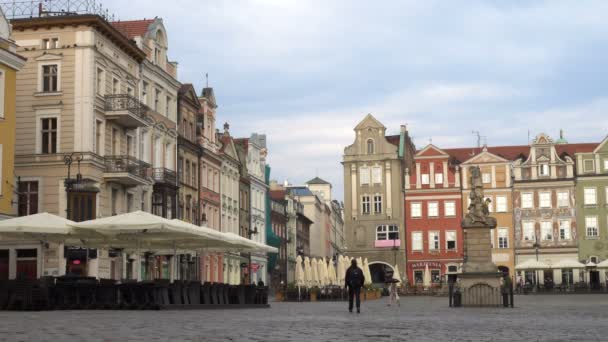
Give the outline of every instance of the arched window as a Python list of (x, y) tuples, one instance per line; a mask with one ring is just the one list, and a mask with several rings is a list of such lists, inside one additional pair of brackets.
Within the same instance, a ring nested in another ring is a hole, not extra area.
[(374, 154), (374, 141), (371, 139), (370, 138), (367, 142), (367, 154)]

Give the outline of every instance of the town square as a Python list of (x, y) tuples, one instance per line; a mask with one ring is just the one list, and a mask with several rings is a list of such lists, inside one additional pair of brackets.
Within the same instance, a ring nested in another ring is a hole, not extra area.
[(0, 341), (182, 341), (606, 341), (608, 334), (608, 100), (605, 90), (608, 46), (607, 2), (598, 0), (518, 2), (483, 0), (458, 1), (260, 0), (179, 0), (173, 3), (143, 0), (0, 0)]

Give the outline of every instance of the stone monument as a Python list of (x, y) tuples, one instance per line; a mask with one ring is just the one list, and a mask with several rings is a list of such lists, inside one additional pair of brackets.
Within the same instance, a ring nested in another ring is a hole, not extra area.
[(461, 223), (464, 233), (465, 259), (459, 279), (459, 286), (462, 296), (462, 306), (497, 306), (501, 304), (501, 279), (502, 275), (492, 261), (491, 230), (496, 228), (497, 223), (495, 218), (489, 216), (488, 204), (490, 200), (484, 198), (482, 177), (479, 167), (472, 167), (470, 179), (471, 191), (469, 196), (470, 202), (467, 213)]

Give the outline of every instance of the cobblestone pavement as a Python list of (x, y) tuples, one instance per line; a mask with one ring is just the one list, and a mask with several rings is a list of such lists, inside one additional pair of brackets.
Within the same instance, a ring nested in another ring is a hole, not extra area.
[(252, 341), (527, 341), (608, 341), (608, 295), (541, 295), (537, 296), (516, 296), (516, 309), (447, 308), (447, 298), (421, 297), (404, 297), (400, 307), (387, 307), (384, 300), (363, 302), (361, 315), (347, 313), (346, 303), (272, 303), (271, 309), (187, 311), (65, 311), (43, 312), (0, 312), (0, 341)]

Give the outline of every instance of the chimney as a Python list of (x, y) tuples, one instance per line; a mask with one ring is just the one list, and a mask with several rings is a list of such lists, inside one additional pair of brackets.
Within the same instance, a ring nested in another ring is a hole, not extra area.
[(226, 122), (223, 127), (224, 129), (224, 135), (229, 135), (229, 126), (228, 122)]
[(400, 128), (400, 132), (402, 133), (406, 133), (407, 131), (407, 126), (405, 125), (401, 125)]

